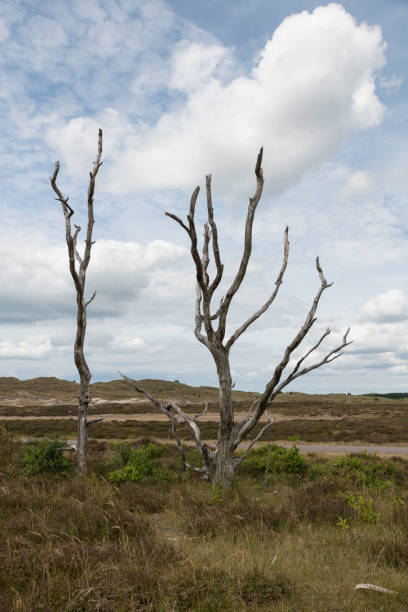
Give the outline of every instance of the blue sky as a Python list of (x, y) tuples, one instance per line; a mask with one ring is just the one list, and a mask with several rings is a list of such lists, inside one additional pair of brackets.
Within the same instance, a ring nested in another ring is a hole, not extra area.
[(306, 1), (162, 1), (113, 0), (30, 2), (4, 0), (0, 12), (0, 133), (2, 221), (1, 230), (0, 360), (2, 376), (77, 378), (72, 356), (74, 328), (74, 293), (67, 265), (63, 215), (53, 197), (48, 179), (56, 159), (61, 161), (60, 186), (71, 199), (77, 223), (85, 225), (87, 175), (95, 155), (98, 127), (104, 130), (104, 163), (98, 176), (95, 203), (95, 244), (87, 281), (90, 296), (95, 289), (98, 295), (90, 307), (86, 353), (95, 380), (115, 379), (118, 368), (136, 378), (175, 378), (191, 384), (216, 384), (215, 370), (209, 354), (194, 338), (194, 274), (185, 234), (163, 212), (168, 210), (184, 216), (192, 189), (213, 174), (213, 194), (226, 272), (217, 300), (233, 276), (241, 252), (246, 206), (254, 187), (253, 168), (259, 146), (264, 145), (265, 188), (254, 226), (255, 247), (246, 280), (231, 311), (231, 332), (269, 297), (280, 266), (284, 226), (289, 225), (291, 247), (289, 265), (278, 298), (269, 311), (235, 344), (230, 359), (237, 388), (262, 390), (283, 350), (299, 329), (319, 284), (313, 260), (319, 254), (327, 278), (335, 283), (322, 299), (316, 328), (304, 344), (306, 350), (328, 325), (332, 331), (325, 344), (332, 349), (350, 324), (353, 343), (340, 360), (297, 381), (292, 390), (327, 393), (406, 390), (408, 370), (408, 303), (406, 262), (408, 254), (407, 40), (408, 4), (402, 1), (355, 1), (328, 4)]

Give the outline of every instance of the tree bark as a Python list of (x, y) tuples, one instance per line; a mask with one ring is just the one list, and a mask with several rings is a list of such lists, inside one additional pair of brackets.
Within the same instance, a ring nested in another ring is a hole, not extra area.
[(214, 485), (228, 487), (232, 485), (234, 474), (234, 453), (233, 442), (234, 414), (232, 402), (232, 380), (230, 371), (229, 356), (227, 352), (223, 346), (219, 351), (213, 353), (214, 360), (216, 365), (219, 382), (219, 402), (220, 422), (217, 437), (217, 452), (215, 458), (215, 470), (213, 478)]

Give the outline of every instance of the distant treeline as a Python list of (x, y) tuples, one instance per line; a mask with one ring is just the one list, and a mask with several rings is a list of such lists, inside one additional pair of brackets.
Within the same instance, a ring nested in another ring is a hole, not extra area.
[(369, 393), (363, 394), (363, 396), (378, 397), (386, 398), (391, 399), (401, 399), (408, 398), (408, 393), (400, 392), (396, 392), (392, 393), (386, 393), (382, 394), (376, 393)]

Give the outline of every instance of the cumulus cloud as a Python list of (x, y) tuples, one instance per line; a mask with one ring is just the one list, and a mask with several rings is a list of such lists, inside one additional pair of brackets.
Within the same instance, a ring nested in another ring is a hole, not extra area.
[(218, 76), (222, 78), (223, 74), (226, 74), (231, 67), (233, 61), (230, 50), (219, 44), (205, 44), (198, 42), (192, 42), (185, 40), (181, 40), (177, 45), (170, 62), (170, 66), (171, 70), (169, 82), (169, 87), (185, 91), (192, 91), (201, 87), (205, 84), (213, 77)]
[[(55, 319), (72, 314), (75, 306), (73, 283), (69, 273), (65, 245), (42, 245), (25, 239), (25, 248), (16, 252), (10, 249), (8, 244), (3, 244), (1, 256), (4, 264), (0, 271), (3, 307), (0, 317), (4, 321), (17, 321)], [(154, 282), (155, 275), (186, 256), (186, 248), (168, 242), (157, 240), (144, 245), (132, 242), (124, 242), (108, 240), (100, 240), (94, 245), (87, 277), (87, 284), (89, 295), (96, 289), (97, 297), (92, 304), (92, 315), (97, 317), (112, 316), (120, 316), (129, 305), (138, 301), (144, 289)]]
[(32, 337), (19, 341), (13, 341), (7, 340), (0, 342), (0, 359), (12, 359), (35, 360), (41, 359), (49, 355), (53, 349), (49, 338), (39, 337)]
[(361, 311), (362, 315), (371, 321), (380, 322), (389, 322), (402, 320), (407, 318), (408, 313), (407, 308), (407, 299), (404, 293), (398, 289), (392, 289), (384, 293), (369, 299), (361, 306)]
[[(302, 172), (334, 154), (352, 131), (379, 125), (385, 110), (375, 93), (375, 76), (385, 63), (383, 42), (380, 27), (357, 23), (339, 4), (331, 4), (285, 18), (265, 46), (249, 76), (237, 76), (225, 85), (212, 73), (226, 54), (219, 45), (181, 45), (174, 55), (169, 83), (190, 92), (184, 103), (162, 115), (155, 125), (131, 125), (121, 113), (110, 117), (109, 125), (114, 134), (113, 159), (108, 160), (111, 168), (107, 188), (114, 192), (125, 193), (144, 188), (190, 188), (206, 173), (217, 171), (217, 182), (225, 188), (246, 185), (252, 178), (250, 169), (260, 146), (265, 145), (264, 167), (270, 189), (278, 191), (297, 179)], [(47, 132), (48, 142), (64, 156), (73, 172), (78, 149), (90, 147), (89, 120), (74, 118), (64, 125), (54, 127)], [(91, 143), (93, 148), (95, 136), (93, 128)], [(103, 113), (96, 120), (102, 121)]]

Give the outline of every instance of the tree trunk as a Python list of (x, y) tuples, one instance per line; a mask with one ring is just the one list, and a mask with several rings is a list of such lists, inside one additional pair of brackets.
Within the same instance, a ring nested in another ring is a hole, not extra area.
[(215, 471), (213, 481), (214, 486), (232, 487), (234, 476), (234, 467), (233, 462), (234, 450), (233, 445), (234, 423), (234, 416), (232, 402), (232, 381), (231, 377), (228, 353), (223, 347), (221, 351), (213, 355), (216, 363), (217, 370), (219, 381), (219, 396), (220, 422), (217, 437), (217, 451), (215, 463)]
[(219, 430), (217, 444), (217, 450), (215, 470), (214, 476), (212, 481), (214, 486), (231, 487), (234, 480), (234, 452), (230, 437), (224, 436)]
[(89, 396), (88, 392), (83, 393), (82, 390), (79, 396), (78, 415), (78, 428), (77, 451), (77, 473), (85, 477), (87, 474), (87, 461), (88, 439), (87, 424), (88, 416)]
[(83, 289), (77, 299), (78, 308), (77, 321), (77, 333), (74, 348), (74, 360), (80, 375), (80, 393), (78, 399), (78, 428), (77, 451), (77, 473), (83, 476), (87, 475), (88, 425), (88, 409), (91, 397), (90, 398), (89, 386), (91, 378), (91, 374), (84, 355), (83, 348), (85, 339), (87, 322), (86, 311), (86, 306), (83, 297)]

